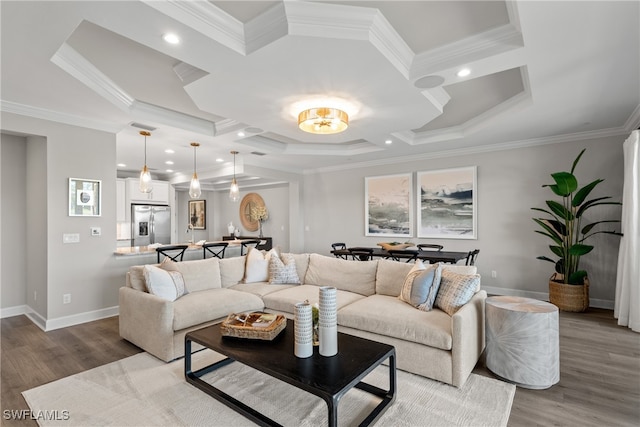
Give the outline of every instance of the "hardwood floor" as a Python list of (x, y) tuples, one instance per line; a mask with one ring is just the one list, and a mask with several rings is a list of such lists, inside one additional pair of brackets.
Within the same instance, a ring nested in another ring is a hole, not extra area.
[[(584, 313), (560, 313), (560, 350), (561, 378), (559, 383), (546, 390), (532, 390), (517, 388), (508, 426), (640, 426), (640, 335), (617, 325), (610, 310), (590, 309)], [(1, 392), (2, 426), (37, 426), (34, 420), (5, 420), (5, 410), (29, 409), (20, 392), (40, 385), (135, 354), (142, 351), (118, 336), (118, 317), (101, 320), (45, 333), (23, 315), (1, 320)], [(481, 360), (473, 371), (478, 374), (492, 377)]]

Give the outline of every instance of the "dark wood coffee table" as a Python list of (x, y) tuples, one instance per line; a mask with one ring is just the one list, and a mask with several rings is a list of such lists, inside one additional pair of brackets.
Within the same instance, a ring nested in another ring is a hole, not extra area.
[[(258, 424), (264, 426), (273, 426), (279, 424), (229, 395), (201, 379), (202, 376), (234, 361), (239, 362), (322, 398), (327, 403), (329, 426), (337, 426), (337, 412), (339, 399), (353, 387), (363, 390), (381, 398), (380, 402), (360, 425), (365, 426), (375, 422), (395, 399), (396, 379), (395, 348), (389, 345), (345, 334), (338, 333), (338, 354), (331, 357), (320, 356), (316, 346), (312, 357), (302, 359), (294, 356), (294, 322), (288, 319), (286, 328), (272, 341), (267, 341), (225, 337), (221, 335), (219, 324), (187, 333), (185, 337), (185, 363), (184, 368), (186, 381)], [(191, 346), (193, 341), (228, 357), (227, 358), (192, 372)], [(388, 358), (389, 369), (389, 390), (384, 390), (361, 381), (368, 374)]]

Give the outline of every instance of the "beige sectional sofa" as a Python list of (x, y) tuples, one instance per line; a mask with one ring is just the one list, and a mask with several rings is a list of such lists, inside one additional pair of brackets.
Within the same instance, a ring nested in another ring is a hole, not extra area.
[[(342, 332), (390, 344), (397, 349), (397, 368), (457, 386), (464, 384), (484, 349), (484, 303), (486, 292), (477, 288), (471, 299), (451, 316), (436, 307), (430, 311), (421, 311), (398, 298), (406, 276), (412, 268), (411, 264), (381, 259), (367, 262), (345, 260), (317, 254), (293, 254), (297, 273), (300, 280), (300, 284), (271, 284), (267, 282), (243, 283), (246, 256), (222, 259), (211, 259), (174, 263), (168, 268), (181, 272), (188, 293), (172, 302), (147, 293), (143, 266), (133, 266), (127, 274), (126, 285), (119, 290), (120, 316), (120, 336), (166, 362), (184, 355), (184, 335), (189, 331), (220, 322), (231, 312), (260, 311), (283, 313), (292, 319), (295, 304), (305, 300), (315, 303), (319, 298), (318, 286), (333, 286), (337, 288), (338, 328)], [(462, 274), (476, 274), (475, 267), (447, 265), (443, 268)]]

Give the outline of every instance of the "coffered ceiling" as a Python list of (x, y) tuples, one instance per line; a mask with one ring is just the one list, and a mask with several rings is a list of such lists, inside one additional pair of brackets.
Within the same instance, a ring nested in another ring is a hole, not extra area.
[[(116, 132), (119, 175), (135, 174), (143, 164), (143, 142), (139, 126), (153, 128), (148, 143), (148, 164), (155, 176), (186, 183), (194, 169), (191, 141), (198, 141), (198, 173), (205, 188), (225, 188), (232, 170), (230, 150), (238, 150), (237, 171), (247, 186), (285, 181), (286, 174), (378, 164), (409, 159), (623, 133), (637, 127), (640, 121), (639, 2), (405, 1), (152, 1), (102, 2), (2, 2), (2, 110)], [(314, 135), (298, 130), (296, 118), (301, 109), (334, 105), (349, 113), (350, 127), (336, 135)], [(180, 44), (169, 45), (161, 37), (169, 32), (178, 35)], [(457, 76), (464, 67), (471, 71), (467, 77)]]

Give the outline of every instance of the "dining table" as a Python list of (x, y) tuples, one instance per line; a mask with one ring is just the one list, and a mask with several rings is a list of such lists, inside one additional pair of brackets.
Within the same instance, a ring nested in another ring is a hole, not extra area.
[[(469, 252), (451, 251), (421, 250), (413, 249), (405, 249), (403, 250), (394, 250), (393, 255), (394, 256), (400, 259), (410, 259), (415, 256), (419, 259), (433, 263), (441, 262), (454, 264), (463, 259), (467, 258)], [(358, 247), (357, 249), (367, 249), (371, 250), (370, 257), (388, 258), (392, 258), (391, 254), (383, 248), (379, 247), (366, 248)], [(357, 248), (350, 248), (346, 249), (339, 249), (333, 250), (330, 252), (336, 256), (345, 257), (351, 256), (351, 249), (355, 249)]]

